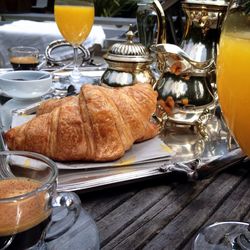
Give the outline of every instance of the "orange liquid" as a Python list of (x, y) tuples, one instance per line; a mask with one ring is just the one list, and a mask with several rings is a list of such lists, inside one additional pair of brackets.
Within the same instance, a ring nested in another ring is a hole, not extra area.
[(94, 7), (90, 6), (79, 6), (59, 5), (55, 5), (54, 9), (55, 19), (58, 27), (61, 33), (66, 40), (70, 43), (75, 46), (79, 45), (86, 39), (90, 32), (93, 25), (94, 19)]
[(239, 31), (233, 33), (229, 31), (225, 31), (221, 36), (218, 60), (217, 63), (218, 90), (219, 100), (227, 123), (230, 129), (233, 133), (244, 152), (248, 155), (250, 155), (250, 78), (249, 74), (250, 68), (250, 31)]

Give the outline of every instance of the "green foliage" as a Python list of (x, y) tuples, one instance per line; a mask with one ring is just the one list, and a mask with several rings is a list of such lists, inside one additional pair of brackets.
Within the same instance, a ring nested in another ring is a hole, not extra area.
[(137, 0), (94, 0), (95, 8), (95, 12), (96, 16), (115, 17), (135, 17), (135, 15), (137, 7)]
[(242, 6), (242, 7), (246, 14), (249, 14), (250, 12), (250, 0), (244, 0), (246, 1), (243, 0), (242, 3), (243, 1)]

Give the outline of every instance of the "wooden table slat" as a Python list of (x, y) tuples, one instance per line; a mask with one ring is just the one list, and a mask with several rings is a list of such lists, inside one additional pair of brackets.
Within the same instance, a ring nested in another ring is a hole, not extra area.
[(182, 248), (199, 228), (201, 227), (218, 208), (221, 204), (221, 201), (225, 199), (231, 193), (233, 189), (237, 187), (243, 178), (242, 176), (232, 175), (225, 173), (221, 175), (220, 174), (220, 178), (216, 178), (207, 188), (182, 211), (153, 239), (148, 243), (145, 249), (151, 249), (157, 247), (161, 248), (164, 242), (166, 249), (172, 249), (174, 245), (176, 249), (182, 249)]
[[(86, 196), (81, 196), (82, 198), (82, 204), (83, 208), (91, 214), (93, 218), (97, 221), (104, 217), (116, 208), (122, 204), (136, 194), (137, 190), (133, 191), (125, 192), (121, 193), (117, 193), (113, 192), (114, 191), (108, 192), (110, 196), (104, 196), (103, 194), (99, 194), (99, 195), (95, 193), (93, 194), (88, 194), (86, 198)], [(84, 201), (87, 200), (87, 202)]]
[[(232, 187), (232, 192), (215, 212), (202, 226), (203, 227), (219, 221), (241, 221), (248, 222), (250, 218), (250, 212), (249, 214), (250, 206), (250, 188), (249, 190), (250, 182), (250, 175), (248, 174), (247, 178), (242, 181), (237, 187), (233, 188)], [(197, 231), (187, 244), (183, 249), (184, 250), (191, 249), (192, 244), (199, 230), (197, 230)]]
[(164, 197), (150, 209), (145, 213), (140, 216), (134, 223), (130, 225), (121, 233), (104, 247), (104, 249), (111, 249), (114, 247), (121, 249), (125, 248), (132, 249), (139, 248), (143, 245), (159, 231), (179, 212), (190, 202), (190, 200), (197, 196), (211, 181), (211, 179), (202, 183), (195, 187), (191, 183), (185, 184), (180, 184), (174, 189)]
[(150, 187), (142, 190), (118, 207), (112, 211), (107, 215), (97, 222), (98, 227), (101, 233), (102, 246), (115, 237), (119, 233), (123, 231), (131, 222), (143, 214), (158, 201), (163, 197), (171, 190), (171, 186), (163, 186), (158, 188), (157, 193), (155, 192), (155, 188)]

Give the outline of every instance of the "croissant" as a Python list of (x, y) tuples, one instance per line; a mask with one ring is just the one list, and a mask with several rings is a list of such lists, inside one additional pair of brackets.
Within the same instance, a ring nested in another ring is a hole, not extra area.
[(11, 129), (4, 134), (5, 140), (7, 145), (10, 150), (22, 150), (31, 151), (43, 154), (52, 159), (62, 161), (73, 161), (77, 160), (88, 161), (111, 161), (119, 158), (136, 142), (148, 139), (154, 137), (158, 132), (158, 127), (150, 121), (151, 117), (156, 107), (157, 94), (150, 85), (144, 84), (137, 84), (132, 86), (117, 88), (111, 88), (94, 85), (85, 85), (82, 87), (79, 95), (65, 98), (60, 100), (51, 100), (44, 102), (39, 109), (37, 116), (28, 122), (20, 126)]

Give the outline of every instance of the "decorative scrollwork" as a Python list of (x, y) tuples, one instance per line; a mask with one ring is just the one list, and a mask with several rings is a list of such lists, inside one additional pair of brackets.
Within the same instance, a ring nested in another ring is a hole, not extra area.
[[(64, 65), (65, 60), (69, 58), (54, 58), (52, 55), (53, 50), (64, 47), (65, 46), (71, 46), (72, 48), (72, 45), (65, 40), (55, 40), (48, 45), (45, 50), (45, 55), (47, 62), (57, 65)], [(82, 45), (80, 45), (79, 48), (81, 55), (82, 60), (81, 65), (85, 62), (89, 60), (90, 60), (91, 56), (89, 50)], [(71, 56), (73, 57), (73, 51), (72, 54)]]
[(210, 12), (207, 10), (191, 10), (193, 11), (188, 11), (188, 14), (190, 18), (190, 21), (196, 26), (202, 28), (204, 34), (205, 33), (210, 29), (212, 28), (216, 28), (216, 27), (218, 23), (219, 15), (221, 13), (217, 12)]

